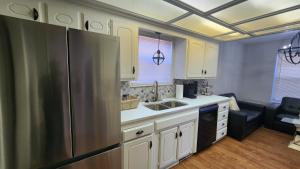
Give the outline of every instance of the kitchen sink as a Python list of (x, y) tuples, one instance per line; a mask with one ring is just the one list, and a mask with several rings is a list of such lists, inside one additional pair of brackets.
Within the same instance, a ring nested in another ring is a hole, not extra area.
[(146, 105), (144, 106), (150, 109), (158, 111), (161, 110), (169, 109), (170, 108), (166, 106), (161, 104), (148, 104), (150, 105)]
[(167, 101), (169, 102), (165, 102), (161, 103), (161, 104), (166, 106), (170, 108), (173, 108), (187, 105), (188, 104), (176, 101)]
[(162, 110), (173, 108), (183, 106), (188, 104), (176, 101), (168, 101), (166, 102), (158, 103), (145, 105), (145, 107), (149, 108), (149, 109), (157, 111)]

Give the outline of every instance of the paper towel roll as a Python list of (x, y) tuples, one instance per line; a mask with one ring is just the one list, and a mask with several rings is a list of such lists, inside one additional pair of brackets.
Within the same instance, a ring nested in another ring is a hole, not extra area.
[(176, 85), (176, 99), (182, 99), (183, 97), (183, 85)]

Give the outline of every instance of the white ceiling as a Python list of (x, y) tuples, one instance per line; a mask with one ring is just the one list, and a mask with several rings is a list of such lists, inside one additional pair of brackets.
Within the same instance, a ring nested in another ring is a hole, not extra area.
[(300, 0), (96, 0), (104, 3), (132, 12), (138, 15), (169, 24), (178, 28), (205, 36), (211, 38), (224, 41), (228, 41), (252, 37), (276, 33), (291, 30), (300, 30)]

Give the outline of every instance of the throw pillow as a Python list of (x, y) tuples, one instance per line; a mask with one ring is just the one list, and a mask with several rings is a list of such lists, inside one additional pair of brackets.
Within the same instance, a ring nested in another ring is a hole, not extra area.
[(236, 100), (234, 96), (230, 97), (229, 105), (229, 109), (235, 111), (240, 111), (240, 108), (239, 108)]

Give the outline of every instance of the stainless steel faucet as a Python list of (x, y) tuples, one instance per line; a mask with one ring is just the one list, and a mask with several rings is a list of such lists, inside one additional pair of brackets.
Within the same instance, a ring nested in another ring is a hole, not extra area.
[(158, 81), (154, 81), (152, 92), (153, 93), (154, 93), (153, 101), (158, 101), (159, 100), (158, 89)]

